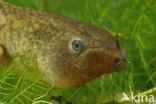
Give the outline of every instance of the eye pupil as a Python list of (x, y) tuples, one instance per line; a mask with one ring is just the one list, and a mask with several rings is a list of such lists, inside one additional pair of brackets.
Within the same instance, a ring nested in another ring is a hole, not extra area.
[(75, 41), (74, 43), (73, 41), (73, 47), (75, 48), (79, 48), (81, 44), (79, 41)]
[(75, 48), (78, 48), (79, 46), (80, 45), (76, 43), (75, 46)]
[(82, 39), (78, 38), (75, 38), (71, 40), (69, 44), (71, 50), (75, 53), (81, 53), (84, 48), (84, 41)]

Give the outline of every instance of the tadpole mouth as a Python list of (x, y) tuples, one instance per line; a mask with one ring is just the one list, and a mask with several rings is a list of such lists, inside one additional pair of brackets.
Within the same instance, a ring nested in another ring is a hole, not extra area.
[(123, 49), (122, 48), (118, 56), (119, 57), (116, 57), (115, 61), (114, 59), (115, 67), (118, 68), (116, 69), (120, 71), (125, 65), (127, 61), (125, 53)]

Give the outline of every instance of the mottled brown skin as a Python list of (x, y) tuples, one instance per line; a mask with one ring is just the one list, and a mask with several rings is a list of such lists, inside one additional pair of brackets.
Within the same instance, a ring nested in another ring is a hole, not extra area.
[[(50, 13), (43, 12), (35, 10), (22, 8), (2, 1), (0, 1), (0, 43), (6, 50), (7, 54), (11, 57), (15, 54), (21, 57), (23, 56), (29, 60), (36, 60), (37, 64), (37, 69), (41, 75), (41, 80), (53, 86), (60, 87), (73, 87), (82, 85), (95, 78), (103, 74), (108, 73), (119, 70), (123, 63), (125, 56), (123, 50), (120, 46), (117, 39), (110, 34), (107, 30), (101, 29), (94, 26), (79, 22), (72, 19), (68, 18), (58, 15)], [(69, 42), (74, 37), (83, 39), (85, 42), (85, 47), (81, 53), (79, 54), (72, 52), (69, 48)], [(30, 71), (30, 75), (34, 75)], [(21, 64), (21, 62), (18, 63)]]

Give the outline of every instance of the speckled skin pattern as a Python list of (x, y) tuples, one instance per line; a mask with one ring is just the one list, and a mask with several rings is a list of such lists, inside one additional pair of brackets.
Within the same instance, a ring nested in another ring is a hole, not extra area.
[[(74, 87), (82, 85), (90, 81), (103, 74), (119, 70), (123, 63), (125, 56), (123, 50), (119, 44), (118, 40), (114, 37), (106, 30), (95, 27), (95, 26), (79, 22), (75, 20), (62, 16), (50, 13), (20, 7), (1, 1), (0, 2), (0, 45), (4, 47), (11, 58), (15, 54), (20, 56), (24, 56), (26, 59), (33, 60), (37, 60), (37, 64), (38, 68), (35, 70), (39, 70), (41, 75), (42, 75), (41, 80), (53, 86), (60, 87)], [(70, 40), (75, 37), (81, 38), (85, 41), (86, 45), (83, 51), (79, 54), (72, 53), (69, 49), (68, 45)], [(30, 72), (30, 74), (34, 74)]]

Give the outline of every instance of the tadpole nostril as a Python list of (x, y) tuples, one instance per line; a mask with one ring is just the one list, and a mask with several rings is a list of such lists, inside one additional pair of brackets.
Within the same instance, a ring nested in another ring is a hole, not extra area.
[(116, 58), (114, 61), (115, 64), (118, 64), (123, 63), (127, 61), (125, 57), (121, 58)]
[(114, 63), (119, 63), (120, 61), (119, 57), (118, 59), (117, 57), (114, 61)]
[(116, 59), (115, 58), (114, 63), (116, 63), (120, 60), (118, 59)]

